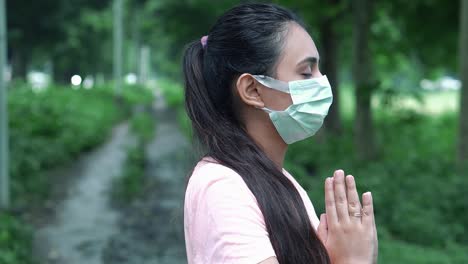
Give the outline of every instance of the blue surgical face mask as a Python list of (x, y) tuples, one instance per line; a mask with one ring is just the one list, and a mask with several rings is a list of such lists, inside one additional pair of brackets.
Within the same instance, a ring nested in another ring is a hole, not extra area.
[(282, 111), (277, 111), (265, 107), (261, 109), (266, 111), (279, 134), (288, 145), (298, 141), (305, 139), (312, 136), (320, 129), (332, 103), (333, 97), (331, 86), (326, 76), (310, 79), (285, 82), (263, 75), (252, 75), (258, 82), (267, 87), (290, 94), (293, 102), (288, 108)]

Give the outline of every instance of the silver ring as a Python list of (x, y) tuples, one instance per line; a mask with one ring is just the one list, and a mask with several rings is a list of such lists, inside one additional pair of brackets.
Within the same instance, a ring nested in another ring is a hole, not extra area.
[(349, 213), (349, 216), (358, 217), (362, 217), (362, 215), (359, 211), (359, 213)]

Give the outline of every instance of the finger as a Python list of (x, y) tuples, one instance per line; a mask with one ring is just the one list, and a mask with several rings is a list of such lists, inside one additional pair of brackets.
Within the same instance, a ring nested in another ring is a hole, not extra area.
[(374, 221), (373, 219), (374, 229), (374, 233), (376, 240), (378, 236), (375, 220), (375, 214), (374, 216)]
[(338, 223), (337, 215), (335, 203), (334, 194), (333, 184), (334, 186), (333, 180), (334, 182), (333, 178), (330, 177), (326, 179), (325, 184), (325, 204), (326, 210), (327, 224), (330, 228)]
[(326, 243), (328, 235), (328, 231), (327, 220), (326, 214), (321, 214), (320, 219), (320, 223), (318, 227), (317, 232), (319, 238), (322, 242), (324, 244)]
[(375, 248), (373, 256), (373, 263), (378, 263), (378, 247), (379, 249), (378, 242), (378, 237), (376, 225), (375, 218), (375, 214), (374, 212), (373, 223), (373, 238), (375, 242)]
[(338, 220), (338, 222), (343, 222), (345, 223), (349, 221), (348, 205), (347, 203), (346, 190), (344, 178), (344, 171), (342, 170), (337, 170), (334, 174), (334, 195)]
[[(374, 210), (372, 210), (373, 212), (373, 219), (374, 235), (377, 242), (378, 239), (378, 235), (376, 226), (375, 215)], [(371, 197), (372, 199), (372, 194)], [(373, 200), (372, 203), (373, 204)], [(373, 205), (371, 206), (373, 207)]]
[(361, 221), (360, 217), (351, 216), (354, 214), (361, 213), (361, 206), (358, 193), (357, 191), (354, 177), (352, 175), (348, 175), (346, 178), (346, 185), (347, 195), (348, 205), (348, 209), (350, 216), (350, 220), (356, 222), (361, 222)]
[(367, 192), (362, 195), (363, 210), (362, 208), (362, 212), (363, 214), (362, 217), (362, 223), (367, 226), (374, 228), (373, 225), (375, 224), (374, 222), (374, 218), (373, 205), (372, 196), (370, 192)]

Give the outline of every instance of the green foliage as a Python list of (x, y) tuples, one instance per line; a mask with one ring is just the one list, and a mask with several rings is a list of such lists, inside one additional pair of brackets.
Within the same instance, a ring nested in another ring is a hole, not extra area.
[(17, 218), (6, 213), (0, 213), (0, 264), (7, 264), (32, 263), (31, 252), (32, 230), (24, 223)]
[[(110, 68), (104, 62), (110, 63), (110, 56), (106, 56), (110, 47), (112, 18), (109, 6), (110, 1), (74, 0), (63, 2), (52, 0), (44, 0), (40, 2), (32, 2), (24, 0), (7, 1), (8, 45), (15, 57), (12, 62), (14, 77), (23, 77), (16, 74), (24, 75), (28, 66), (42, 66), (47, 60), (53, 60), (55, 76), (60, 76), (61, 80), (68, 81), (73, 73), (86, 74), (90, 73), (94, 74), (98, 69), (101, 73)], [(27, 21), (36, 21), (31, 24)]]
[(382, 264), (407, 263), (416, 264), (463, 264), (467, 263), (468, 257), (467, 248), (455, 245), (451, 245), (445, 249), (436, 249), (400, 241), (388, 239), (379, 239), (379, 263)]
[(155, 128), (154, 121), (154, 117), (151, 115), (145, 112), (140, 112), (142, 113), (137, 113), (133, 115), (132, 119), (130, 121), (131, 130), (137, 137), (140, 142), (144, 144), (148, 143), (153, 137)]
[(183, 107), (184, 97), (184, 91), (183, 86), (179, 83), (166, 78), (163, 78), (158, 80), (157, 85), (158, 83), (158, 88), (160, 89), (165, 100), (169, 106), (170, 107), (174, 108)]
[(120, 117), (119, 111), (115, 106), (113, 97), (104, 91), (98, 89), (90, 90), (73, 90), (67, 87), (52, 87), (40, 92), (35, 92), (27, 86), (12, 88), (9, 96), (10, 122), (11, 162), (12, 192), (15, 204), (19, 206), (27, 205), (32, 201), (39, 201), (47, 197), (48, 191), (48, 181), (47, 176), (44, 172), (52, 168), (70, 161), (80, 153), (90, 149), (104, 140), (113, 125)]
[[(161, 51), (157, 55), (154, 60), (158, 68), (156, 72), (175, 78), (180, 78), (180, 62), (186, 44), (192, 41), (198, 41), (202, 36), (207, 34), (210, 28), (214, 23), (220, 14), (241, 1), (237, 0), (224, 0), (220, 1), (202, 0), (184, 0), (180, 1), (164, 0), (147, 0), (145, 4), (144, 13), (147, 17), (144, 33), (146, 31), (147, 40), (156, 50)], [(155, 13), (159, 14), (156, 16), (152, 15)]]
[(145, 86), (139, 84), (131, 85), (126, 84), (128, 85), (123, 85), (121, 93), (124, 100), (124, 104), (127, 106), (134, 106), (136, 105), (146, 107), (150, 106), (152, 104), (154, 97), (152, 91)]

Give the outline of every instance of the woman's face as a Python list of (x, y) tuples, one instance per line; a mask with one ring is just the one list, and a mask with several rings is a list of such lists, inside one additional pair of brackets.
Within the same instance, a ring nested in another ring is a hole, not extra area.
[[(301, 27), (295, 23), (291, 23), (289, 26), (289, 30), (286, 36), (284, 47), (278, 61), (276, 69), (276, 79), (286, 82), (305, 79), (316, 78), (322, 76), (319, 69), (319, 55), (314, 42), (308, 33)], [(275, 110), (284, 110), (293, 103), (289, 94), (265, 87), (263, 88), (261, 95), (262, 99), (266, 107)]]

